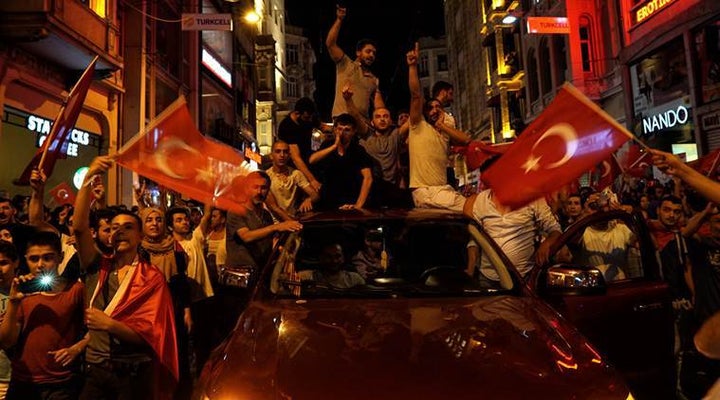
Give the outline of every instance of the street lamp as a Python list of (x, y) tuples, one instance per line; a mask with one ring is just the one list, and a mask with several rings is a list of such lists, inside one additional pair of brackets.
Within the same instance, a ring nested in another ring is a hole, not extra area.
[(255, 24), (260, 20), (260, 16), (255, 10), (251, 10), (246, 13), (243, 18), (245, 21), (251, 24)]
[(517, 21), (517, 17), (515, 15), (509, 14), (502, 19), (502, 23), (508, 25), (515, 23)]

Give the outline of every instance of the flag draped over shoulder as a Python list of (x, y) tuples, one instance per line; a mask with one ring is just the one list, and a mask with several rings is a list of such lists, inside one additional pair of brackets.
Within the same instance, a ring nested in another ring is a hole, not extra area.
[(29, 186), (31, 172), (35, 169), (41, 169), (49, 177), (52, 173), (57, 159), (65, 157), (63, 149), (70, 134), (78, 118), (84, 103), (88, 91), (91, 85), (94, 71), (98, 56), (96, 56), (91, 62), (69, 94), (65, 105), (61, 110), (54, 122), (48, 135), (40, 148), (36, 153), (28, 164), (19, 178), (14, 181), (15, 185), (24, 186)]
[(493, 190), (496, 197), (500, 203), (514, 209), (524, 206), (532, 201), (561, 188), (606, 159), (632, 136), (627, 130), (570, 84), (566, 84), (561, 87), (552, 103), (531, 123), (504, 155), (484, 172), (483, 179)]
[[(105, 311), (110, 317), (126, 325), (142, 338), (152, 350), (157, 367), (156, 376), (158, 380), (155, 384), (156, 395), (152, 398), (163, 399), (168, 399), (172, 398), (173, 389), (179, 378), (179, 369), (174, 315), (171, 295), (164, 276), (160, 270), (149, 264), (142, 262), (135, 264), (127, 283), (122, 283)], [(107, 281), (108, 276), (111, 271), (112, 259), (103, 257), (98, 278), (98, 285), (95, 290), (91, 303)]]
[(118, 164), (190, 198), (234, 212), (242, 213), (246, 210), (242, 205), (246, 199), (244, 189), (244, 178), (250, 172), (248, 164), (244, 162), (244, 156), (237, 150), (229, 146), (205, 137), (196, 128), (182, 96), (148, 124), (145, 130), (139, 133), (121, 149), (115, 159)]

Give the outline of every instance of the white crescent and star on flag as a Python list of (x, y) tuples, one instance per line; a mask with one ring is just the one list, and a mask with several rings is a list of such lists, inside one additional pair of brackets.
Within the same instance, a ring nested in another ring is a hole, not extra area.
[[(552, 126), (544, 132), (532, 147), (530, 154), (524, 164), (521, 166), (526, 174), (532, 171), (537, 171), (542, 167), (545, 169), (555, 169), (567, 163), (574, 155), (577, 150), (578, 144), (578, 140), (576, 131), (573, 126), (567, 123), (559, 123)], [(547, 164), (541, 165), (540, 161), (544, 155), (535, 155), (534, 151), (540, 142), (551, 136), (556, 136), (562, 139), (565, 144), (565, 152), (562, 158), (556, 161)]]

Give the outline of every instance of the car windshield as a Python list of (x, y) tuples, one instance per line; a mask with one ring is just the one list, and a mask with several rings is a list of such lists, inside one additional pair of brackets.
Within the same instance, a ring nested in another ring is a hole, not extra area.
[[(469, 296), (508, 293), (517, 287), (503, 260), (484, 234), (473, 224), (458, 218), (451, 219), (417, 220), (398, 218), (394, 219), (305, 223), (301, 232), (290, 235), (280, 246), (280, 255), (274, 263), (272, 272), (267, 281), (271, 292), (276, 295), (295, 298), (315, 298)], [(495, 268), (501, 279), (497, 282), (479, 279), (480, 265), (484, 268)]]

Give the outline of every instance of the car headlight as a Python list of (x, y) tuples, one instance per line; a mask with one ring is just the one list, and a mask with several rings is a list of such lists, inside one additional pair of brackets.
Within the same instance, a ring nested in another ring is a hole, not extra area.
[(242, 288), (249, 288), (251, 280), (253, 276), (253, 267), (224, 267), (220, 269), (218, 276), (219, 282), (224, 285)]

